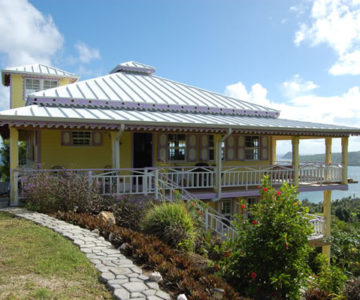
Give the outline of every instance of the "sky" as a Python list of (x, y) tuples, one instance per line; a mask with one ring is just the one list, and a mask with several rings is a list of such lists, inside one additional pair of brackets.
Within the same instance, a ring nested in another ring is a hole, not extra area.
[[(82, 80), (106, 74), (117, 64), (131, 60), (155, 66), (157, 75), (281, 110), (280, 117), (300, 120), (360, 127), (360, 0), (188, 0), (101, 0), (54, 1), (36, 0), (0, 0), (0, 68), (36, 63), (45, 63), (78, 74)], [(325, 153), (324, 139), (300, 141), (300, 154)], [(0, 86), (0, 109), (7, 109), (9, 105), (9, 89)], [(352, 137), (349, 144), (349, 151), (360, 151), (360, 138)], [(291, 149), (290, 142), (280, 142), (277, 148), (277, 153), (285, 153)], [(340, 139), (333, 139), (333, 151), (341, 152)]]

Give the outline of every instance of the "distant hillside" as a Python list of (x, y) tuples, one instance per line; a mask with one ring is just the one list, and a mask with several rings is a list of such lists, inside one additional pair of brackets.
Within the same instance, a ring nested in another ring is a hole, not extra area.
[[(324, 162), (325, 160), (325, 154), (315, 154), (311, 155), (300, 155), (300, 162)], [(348, 153), (349, 161), (349, 165), (352, 166), (360, 166), (360, 151), (356, 151), (358, 152), (350, 152)], [(335, 163), (341, 163), (341, 153), (332, 153), (332, 162)], [(282, 158), (282, 159), (291, 160), (292, 158), (292, 152), (287, 152)]]

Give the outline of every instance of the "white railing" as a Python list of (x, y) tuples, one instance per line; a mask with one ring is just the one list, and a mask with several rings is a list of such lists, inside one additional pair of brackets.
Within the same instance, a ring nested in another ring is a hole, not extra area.
[(310, 222), (313, 227), (314, 231), (312, 235), (308, 238), (311, 240), (311, 239), (315, 239), (322, 238), (325, 230), (325, 221), (324, 217), (321, 216), (308, 214), (308, 215), (310, 218), (309, 222)]

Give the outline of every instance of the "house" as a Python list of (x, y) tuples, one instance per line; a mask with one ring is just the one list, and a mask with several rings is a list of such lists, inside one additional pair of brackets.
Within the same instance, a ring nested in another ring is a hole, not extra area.
[[(11, 203), (16, 206), (21, 195), (21, 178), (37, 171), (38, 167), (51, 172), (54, 166), (83, 172), (99, 182), (103, 194), (140, 194), (158, 196), (162, 189), (170, 199), (175, 188), (205, 201), (227, 218), (240, 211), (239, 199), (246, 199), (252, 203), (259, 196), (257, 187), (264, 175), (269, 175), (273, 185), (279, 185), (284, 181), (298, 186), (298, 192), (315, 191), (324, 191), (324, 214), (326, 226), (317, 228), (317, 233), (327, 235), (330, 231), (331, 190), (346, 190), (348, 186), (347, 162), (348, 156), (348, 140), (350, 135), (360, 135), (360, 129), (341, 126), (281, 119), (279, 111), (160, 77), (154, 74), (156, 68), (136, 62), (125, 62), (114, 67), (108, 75), (82, 81), (75, 75), (52, 67), (37, 64), (2, 70), (2, 83), (10, 88), (11, 109), (0, 112), (1, 135), (5, 138), (10, 138), (11, 152)], [(326, 159), (323, 163), (299, 164), (299, 140), (304, 139), (319, 139), (323, 139)], [(277, 140), (291, 140), (293, 157), (288, 165), (276, 164), (276, 144)], [(342, 140), (342, 165), (336, 165), (331, 163), (331, 147), (333, 137)], [(27, 149), (27, 161), (19, 166), (17, 145), (19, 140), (26, 141)], [(329, 253), (329, 246), (324, 246), (324, 252)], [(318, 222), (314, 219), (314, 226), (319, 226)]]

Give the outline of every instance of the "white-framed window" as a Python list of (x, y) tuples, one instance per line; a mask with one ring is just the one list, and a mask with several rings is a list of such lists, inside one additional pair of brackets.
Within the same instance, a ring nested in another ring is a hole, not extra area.
[(185, 161), (186, 159), (186, 135), (184, 134), (168, 134), (168, 160), (171, 161)]
[(25, 99), (29, 94), (46, 89), (53, 88), (58, 86), (58, 82), (55, 80), (49, 80), (30, 78), (26, 78), (25, 81)]
[(72, 134), (72, 145), (91, 145), (91, 132), (87, 131), (73, 131)]
[(259, 136), (245, 136), (245, 159), (248, 160), (259, 160), (260, 158), (260, 140)]

